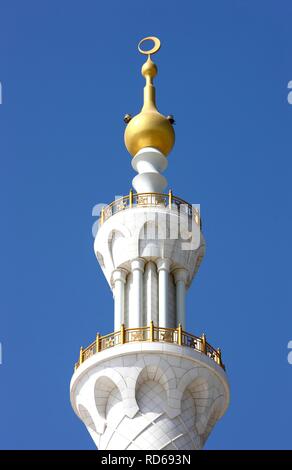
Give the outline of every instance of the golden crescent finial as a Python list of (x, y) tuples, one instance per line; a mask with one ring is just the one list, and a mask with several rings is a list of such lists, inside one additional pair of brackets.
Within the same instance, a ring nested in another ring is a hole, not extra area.
[[(134, 157), (142, 148), (153, 147), (159, 150), (165, 157), (170, 152), (174, 144), (175, 137), (174, 130), (172, 126), (173, 121), (159, 112), (156, 106), (155, 95), (155, 89), (153, 81), (157, 73), (157, 68), (151, 58), (151, 54), (156, 53), (160, 48), (161, 44), (159, 38), (152, 36), (148, 36), (141, 40), (138, 45), (138, 49), (141, 54), (148, 56), (146, 62), (142, 65), (141, 72), (144, 77), (146, 82), (144, 88), (144, 102), (140, 113), (133, 117), (126, 115), (124, 119), (127, 125), (125, 132), (125, 144), (130, 154)], [(147, 50), (142, 49), (142, 44), (146, 41), (153, 41), (152, 47)]]
[[(151, 36), (147, 37), (146, 37), (141, 40), (138, 45), (138, 49), (141, 54), (150, 56), (151, 54), (155, 54), (159, 50), (161, 46), (161, 42), (160, 41), (157, 37)], [(141, 46), (145, 41), (149, 41), (147, 40), (153, 41), (154, 45), (151, 49), (147, 50), (143, 50), (141, 47)]]

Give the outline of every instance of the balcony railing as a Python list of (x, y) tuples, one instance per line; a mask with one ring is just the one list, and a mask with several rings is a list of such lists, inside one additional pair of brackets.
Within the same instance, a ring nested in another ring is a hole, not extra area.
[(94, 342), (84, 349), (81, 346), (80, 351), (79, 359), (75, 366), (75, 370), (87, 359), (92, 356), (101, 351), (108, 349), (117, 345), (135, 342), (163, 342), (175, 344), (191, 348), (205, 355), (213, 360), (225, 370), (225, 367), (222, 361), (221, 352), (219, 348), (215, 349), (208, 343), (204, 334), (200, 337), (198, 337), (183, 331), (180, 325), (176, 328), (164, 328), (155, 326), (151, 321), (149, 326), (138, 328), (126, 328), (122, 324), (120, 330), (102, 337), (98, 333)]
[(113, 215), (121, 211), (135, 207), (139, 207), (143, 208), (148, 207), (161, 207), (168, 208), (171, 210), (177, 210), (180, 214), (182, 213), (194, 218), (196, 224), (201, 226), (201, 222), (199, 209), (180, 198), (173, 195), (171, 189), (168, 194), (156, 193), (135, 193), (131, 190), (128, 195), (115, 200), (110, 204), (102, 208), (100, 219), (100, 226)]

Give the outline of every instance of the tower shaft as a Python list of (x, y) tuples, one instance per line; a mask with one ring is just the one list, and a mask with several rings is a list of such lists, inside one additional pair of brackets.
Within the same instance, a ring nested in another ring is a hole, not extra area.
[(147, 54), (148, 58), (142, 68), (142, 74), (146, 80), (144, 91), (144, 103), (140, 113), (133, 118), (126, 114), (125, 144), (132, 157), (132, 166), (137, 173), (132, 183), (136, 193), (130, 190), (129, 194), (111, 203), (102, 210), (99, 227), (94, 244), (94, 251), (114, 297), (113, 333), (102, 336), (98, 334), (93, 342), (85, 349), (81, 349), (71, 382), (70, 395), (73, 409), (85, 425), (98, 449), (152, 450), (201, 449), (216, 422), (226, 411), (229, 401), (229, 387), (220, 351), (209, 344), (205, 335), (197, 336), (187, 332), (186, 306), (185, 297), (205, 253), (205, 242), (201, 230), (200, 214), (197, 208), (174, 195), (171, 190), (163, 193), (168, 183), (162, 173), (167, 167), (166, 155), (171, 151), (174, 141), (173, 118), (159, 113), (156, 107), (153, 80), (158, 70), (150, 56), (160, 48), (160, 41), (156, 38), (145, 38), (154, 40), (154, 48), (144, 53), (139, 43), (140, 52)]

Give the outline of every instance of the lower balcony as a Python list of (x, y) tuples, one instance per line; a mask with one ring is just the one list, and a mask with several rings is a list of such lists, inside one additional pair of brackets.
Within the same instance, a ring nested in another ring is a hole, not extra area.
[(123, 344), (137, 342), (163, 342), (175, 344), (193, 349), (210, 358), (225, 370), (225, 367), (222, 361), (221, 351), (220, 348), (216, 349), (208, 343), (204, 334), (202, 336), (198, 337), (184, 331), (180, 325), (176, 328), (164, 328), (156, 326), (150, 321), (150, 325), (138, 328), (125, 328), (123, 324), (121, 325), (121, 329), (110, 334), (103, 336), (97, 333), (95, 341), (91, 343), (88, 347), (84, 349), (81, 347), (78, 361), (75, 365), (74, 371), (85, 361), (90, 357), (99, 352), (112, 347)]

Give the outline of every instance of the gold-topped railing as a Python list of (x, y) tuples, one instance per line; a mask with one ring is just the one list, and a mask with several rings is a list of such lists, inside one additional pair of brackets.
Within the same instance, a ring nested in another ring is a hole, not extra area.
[(184, 331), (180, 325), (176, 328), (164, 328), (153, 325), (155, 324), (151, 321), (149, 326), (138, 328), (127, 328), (122, 324), (120, 330), (104, 336), (96, 335), (96, 339), (86, 349), (80, 348), (79, 361), (75, 364), (75, 370), (87, 359), (97, 353), (120, 344), (136, 342), (163, 342), (175, 344), (191, 348), (205, 355), (213, 360), (225, 370), (225, 367), (222, 361), (221, 352), (220, 348), (216, 349), (208, 343), (204, 334), (202, 336), (198, 337)]
[(113, 215), (121, 211), (135, 207), (163, 207), (172, 210), (182, 211), (182, 213), (194, 218), (196, 224), (201, 226), (200, 214), (199, 209), (180, 198), (173, 195), (171, 189), (168, 194), (156, 193), (134, 193), (131, 189), (128, 195), (117, 199), (108, 205), (102, 208), (100, 218), (100, 226)]

